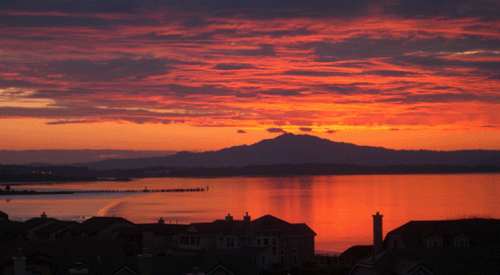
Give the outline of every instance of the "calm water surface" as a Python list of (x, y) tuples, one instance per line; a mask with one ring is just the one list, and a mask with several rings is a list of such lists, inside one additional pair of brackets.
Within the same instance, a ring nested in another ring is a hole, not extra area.
[(123, 190), (130, 189), (205, 188), (209, 186), (209, 192), (169, 193), (135, 193), (11, 196), (0, 196), (0, 210), (9, 214), (12, 219), (21, 220), (37, 216), (43, 211), (53, 218), (80, 220), (96, 215), (105, 216), (120, 216), (134, 222), (154, 222), (161, 217), (168, 222), (177, 223), (208, 222), (222, 218), (229, 213), (237, 219), (242, 219), (246, 211), (254, 218), (269, 214), (293, 223), (306, 223), (317, 233), (316, 250), (343, 251), (352, 245), (372, 243), (372, 215), (379, 211), (383, 216), (384, 234), (393, 229), (411, 220), (453, 219), (476, 216), (500, 218), (500, 174), (468, 174), (464, 175), (398, 175), (342, 176), (222, 178), (212, 179), (141, 179), (128, 182), (96, 182), (47, 185), (13, 186), (14, 189), (75, 190), (99, 190), (104, 189)]

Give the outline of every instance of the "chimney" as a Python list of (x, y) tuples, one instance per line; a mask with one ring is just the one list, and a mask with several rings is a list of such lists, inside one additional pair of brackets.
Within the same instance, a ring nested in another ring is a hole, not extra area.
[(374, 255), (379, 253), (382, 252), (383, 248), (383, 240), (382, 223), (382, 219), (383, 215), (380, 215), (377, 211), (376, 215), (372, 215), (373, 217), (373, 228), (374, 244), (373, 242), (374, 248)]
[(159, 224), (164, 224), (164, 221), (161, 216), (160, 219), (158, 221)]
[(152, 275), (152, 255), (147, 253), (147, 248), (143, 248), (143, 250), (142, 254), (139, 254), (138, 257), (138, 263), (139, 275)]
[(234, 220), (233, 219), (233, 218), (229, 213), (225, 218), (225, 220), (230, 221)]
[(45, 212), (44, 211), (41, 215), (41, 218), (47, 218), (47, 216)]
[(250, 222), (250, 219), (251, 221), (249, 214), (248, 216), (248, 212), (246, 212), (246, 215), (244, 217), (244, 221), (246, 222)]
[(14, 267), (14, 275), (25, 275), (26, 273), (26, 257), (22, 256), (22, 253), (21, 248), (18, 248), (17, 251), (17, 256), (13, 257)]

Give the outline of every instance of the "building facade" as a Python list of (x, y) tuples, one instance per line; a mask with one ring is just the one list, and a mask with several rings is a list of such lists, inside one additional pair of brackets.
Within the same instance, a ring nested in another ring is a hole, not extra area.
[(220, 253), (240, 253), (252, 258), (254, 262), (262, 269), (267, 269), (273, 267), (280, 267), (284, 268), (299, 267), (307, 263), (314, 261), (314, 239), (316, 234), (305, 224), (292, 224), (270, 215), (266, 215), (252, 221), (247, 213), (242, 220), (235, 220), (229, 213), (224, 220), (219, 220), (209, 223), (196, 223), (190, 224), (186, 230), (179, 235), (179, 247), (183, 249), (197, 251), (217, 251)]

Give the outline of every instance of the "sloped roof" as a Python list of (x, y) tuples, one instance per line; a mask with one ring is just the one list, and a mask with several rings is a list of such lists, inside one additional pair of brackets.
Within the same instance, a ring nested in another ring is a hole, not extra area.
[(265, 215), (255, 220), (250, 223), (249, 230), (254, 231), (279, 231), (281, 236), (314, 236), (317, 234), (309, 228), (306, 224), (302, 223), (292, 224), (271, 215)]
[(500, 220), (496, 219), (478, 219), (445, 220), (427, 221), (411, 221), (387, 233), (387, 236), (397, 236), (401, 237), (406, 247), (425, 247), (425, 241), (427, 237), (433, 234), (437, 234), (443, 237), (443, 246), (453, 245), (453, 238), (459, 234), (463, 233), (469, 236), (469, 242), (470, 246), (479, 245), (484, 245), (496, 243), (500, 243)]
[(373, 252), (373, 245), (357, 245), (349, 248), (339, 255), (339, 257), (347, 257), (351, 256), (355, 259), (360, 259), (367, 256), (372, 254)]
[(135, 224), (138, 226), (144, 231), (149, 231), (155, 234), (160, 235), (172, 235), (177, 234), (185, 230), (186, 230), (189, 225), (185, 224), (171, 224), (149, 223), (145, 223), (143, 224)]
[(317, 234), (310, 229), (305, 223), (291, 224), (285, 221), (270, 215), (266, 215), (250, 222), (239, 220), (219, 220), (209, 223), (192, 223), (184, 233), (189, 233), (189, 230), (196, 230), (191, 234), (197, 234), (206, 236), (229, 235), (233, 236), (250, 237), (255, 235), (255, 232), (262, 231), (277, 231), (280, 235), (285, 237), (290, 236), (314, 236)]
[(500, 245), (491, 245), (457, 248), (453, 247), (433, 248), (418, 248), (394, 249), (378, 255), (375, 260), (371, 256), (357, 263), (374, 266), (377, 274), (406, 274), (402, 272), (411, 270), (419, 266), (425, 267), (434, 274), (464, 275), (477, 274), (500, 274)]
[(187, 230), (195, 230), (196, 234), (207, 236), (215, 236), (231, 230), (235, 224), (239, 224), (243, 223), (243, 221), (235, 220), (215, 220), (214, 222), (208, 223), (194, 223), (190, 224)]
[(0, 219), (6, 219), (7, 221), (8, 217), (8, 214), (4, 212), (3, 213), (0, 209)]
[(125, 255), (119, 243), (114, 240), (96, 240), (74, 241), (60, 240), (62, 241), (22, 241), (0, 242), (0, 264), (11, 260), (13, 256), (17, 255), (17, 248), (21, 248), (22, 254), (26, 256), (35, 253), (41, 253), (52, 256), (57, 259), (75, 260), (75, 261), (87, 259), (97, 259), (97, 255), (104, 259), (111, 259), (117, 257), (124, 257)]
[(75, 221), (59, 221), (57, 220), (56, 222), (50, 225), (44, 227), (35, 231), (37, 233), (47, 233), (49, 234), (56, 231), (74, 226), (78, 225), (79, 223)]
[(395, 274), (411, 274), (411, 272), (420, 267), (424, 267), (423, 266), (420, 262), (417, 261), (403, 260), (396, 263), (396, 264), (392, 271)]
[(22, 232), (22, 231), (24, 227), (24, 223), (15, 221), (7, 220), (0, 220), (0, 237), (2, 234), (2, 232)]
[(103, 229), (115, 223), (116, 222), (124, 221), (129, 224), (135, 226), (135, 224), (123, 218), (119, 217), (93, 217), (89, 219), (72, 228), (71, 232), (74, 234), (78, 234), (84, 232), (88, 234), (94, 234)]
[(220, 250), (211, 252), (205, 256), (222, 263), (236, 274), (242, 275), (247, 274), (258, 274), (259, 267), (253, 262), (252, 256), (271, 249), (268, 247), (266, 248), (251, 248), (231, 249), (230, 251), (224, 250)]
[(152, 274), (185, 274), (192, 273), (197, 274), (192, 271), (196, 268), (197, 272), (202, 272), (204, 273), (212, 269), (219, 264), (219, 262), (205, 257), (197, 256), (175, 256), (173, 257), (153, 257), (152, 262)]
[(119, 257), (113, 258), (98, 258), (96, 254), (92, 257), (88, 258), (60, 259), (56, 259), (56, 267), (57, 269), (56, 274), (69, 274), (68, 269), (78, 269), (76, 263), (81, 264), (81, 269), (87, 269), (89, 274), (110, 275), (115, 274), (123, 268), (127, 267), (137, 274), (139, 273), (132, 268), (128, 267), (126, 259), (126, 256)]
[(36, 227), (40, 226), (47, 223), (53, 223), (59, 220), (57, 220), (53, 218), (49, 218), (35, 217), (36, 218), (32, 218), (24, 222), (24, 224), (22, 230), (25, 231), (29, 230)]

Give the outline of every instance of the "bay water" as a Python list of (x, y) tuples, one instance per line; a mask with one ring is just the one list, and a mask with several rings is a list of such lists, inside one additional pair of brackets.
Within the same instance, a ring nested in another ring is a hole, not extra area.
[(453, 174), (449, 175), (380, 175), (334, 176), (266, 177), (198, 178), (153, 178), (137, 179), (127, 182), (100, 181), (95, 182), (11, 185), (16, 190), (129, 190), (191, 188), (209, 188), (203, 192), (143, 192), (89, 193), (0, 196), (0, 210), (8, 214), (11, 220), (25, 220), (45, 212), (48, 216), (63, 220), (75, 220), (80, 221), (93, 216), (119, 216), (136, 223), (154, 223), (161, 217), (168, 223), (210, 222), (216, 219), (223, 219), (229, 214), (236, 219), (242, 219), (246, 212), (254, 219), (269, 214), (292, 223), (306, 223), (316, 234), (316, 250), (341, 252), (354, 245), (372, 245), (372, 216), (378, 212), (383, 216), (384, 237), (387, 232), (412, 220), (429, 220), (456, 219), (476, 217), (500, 218), (500, 174)]

